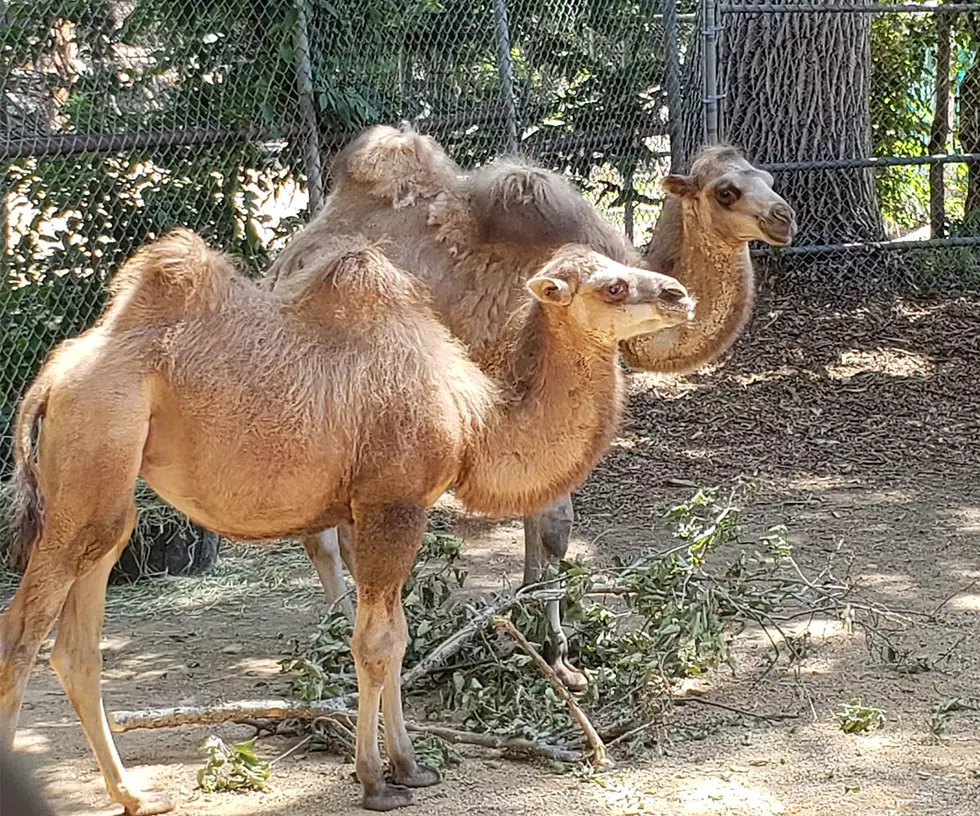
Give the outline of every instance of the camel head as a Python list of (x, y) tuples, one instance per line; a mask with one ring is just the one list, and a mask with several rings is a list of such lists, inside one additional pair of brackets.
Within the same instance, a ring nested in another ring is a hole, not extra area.
[(663, 186), (669, 192), (693, 204), (698, 210), (702, 223), (718, 232), (722, 237), (736, 243), (760, 240), (773, 245), (782, 246), (790, 244), (797, 230), (794, 211), (785, 200), (774, 192), (772, 175), (751, 165), (735, 148), (728, 146), (712, 146), (701, 150), (695, 158), (688, 175), (672, 174), (664, 179)]
[(557, 309), (585, 333), (605, 344), (613, 345), (628, 338), (693, 321), (694, 302), (683, 285), (670, 276), (621, 264), (582, 245), (570, 244), (559, 249), (543, 268), (526, 283), (527, 287), (534, 297), (547, 308)]

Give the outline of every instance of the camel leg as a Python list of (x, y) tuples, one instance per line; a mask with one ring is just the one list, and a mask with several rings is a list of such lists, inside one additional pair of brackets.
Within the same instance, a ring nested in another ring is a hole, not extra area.
[(315, 567), (329, 604), (340, 602), (340, 607), (350, 622), (354, 623), (354, 610), (343, 575), (342, 554), (338, 532), (338, 528), (330, 528), (317, 534), (302, 536), (301, 541), (308, 556)]
[[(369, 810), (384, 811), (408, 805), (412, 802), (410, 789), (397, 780), (415, 785), (431, 784), (438, 780), (437, 775), (416, 765), (413, 750), (404, 726), (399, 685), (402, 661), (407, 639), (407, 628), (401, 608), (401, 591), (426, 527), (425, 510), (418, 505), (394, 504), (382, 506), (355, 506), (353, 546), (358, 600), (356, 622), (351, 646), (357, 674), (359, 694), (355, 769), (363, 787), (363, 807)], [(378, 740), (379, 705), (384, 694), (387, 749), (396, 783), (385, 782)]]
[(426, 787), (436, 784), (440, 781), (440, 775), (436, 770), (419, 765), (415, 760), (413, 747), (405, 725), (401, 692), (401, 668), (404, 646), (407, 642), (408, 631), (402, 604), (397, 603), (394, 610), (397, 639), (403, 644), (398, 659), (389, 661), (382, 693), (382, 705), (384, 716), (385, 740), (386, 751), (389, 757), (391, 778), (397, 784), (412, 788)]
[(13, 743), (22, 702), (41, 642), (47, 636), (63, 606), (74, 576), (50, 560), (35, 555), (30, 561), (13, 600), (0, 618), (0, 745), (9, 749)]
[[(525, 549), (524, 584), (534, 584), (545, 576), (549, 564), (560, 560), (567, 552), (574, 516), (570, 494), (566, 495), (553, 504), (534, 515), (524, 517)], [(588, 683), (586, 676), (569, 662), (567, 638), (562, 628), (561, 609), (561, 600), (557, 598), (545, 601), (545, 609), (549, 632), (549, 639), (544, 645), (544, 656), (565, 686), (574, 691), (584, 690)]]
[(130, 537), (136, 517), (135, 503), (127, 510), (123, 528), (116, 545), (85, 575), (75, 581), (62, 610), (58, 632), (50, 660), (78, 716), (85, 734), (95, 754), (111, 799), (124, 806), (126, 813), (132, 816), (148, 816), (169, 811), (174, 807), (168, 797), (158, 793), (144, 793), (132, 779), (122, 764), (114, 744), (104, 710), (101, 691), (102, 658), (100, 648), (106, 589), (109, 574)]

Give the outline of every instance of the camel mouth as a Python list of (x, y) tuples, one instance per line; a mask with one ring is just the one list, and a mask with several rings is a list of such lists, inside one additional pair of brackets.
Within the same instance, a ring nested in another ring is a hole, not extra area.
[(672, 303), (664, 303), (658, 304), (658, 316), (651, 319), (650, 323), (657, 323), (668, 326), (688, 325), (694, 323), (695, 313), (695, 300), (689, 296)]
[(796, 225), (792, 223), (780, 222), (763, 221), (759, 224), (765, 237), (766, 242), (775, 246), (787, 246), (791, 244), (796, 234)]

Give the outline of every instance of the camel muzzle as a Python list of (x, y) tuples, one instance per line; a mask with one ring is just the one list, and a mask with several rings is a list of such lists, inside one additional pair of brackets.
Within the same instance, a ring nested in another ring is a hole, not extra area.
[(779, 246), (785, 246), (791, 243), (797, 231), (797, 224), (794, 211), (789, 205), (781, 201), (773, 205), (767, 214), (760, 219), (760, 223), (762, 230), (765, 234), (769, 243)]

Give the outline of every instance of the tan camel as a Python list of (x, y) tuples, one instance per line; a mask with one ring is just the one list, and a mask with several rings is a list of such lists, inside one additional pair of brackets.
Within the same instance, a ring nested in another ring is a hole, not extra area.
[(697, 324), (690, 330), (680, 327), (631, 339), (623, 344), (624, 357), (633, 368), (664, 373), (690, 372), (721, 355), (730, 347), (750, 316), (754, 295), (753, 272), (748, 243), (757, 240), (779, 246), (790, 244), (797, 230), (793, 209), (772, 190), (773, 177), (766, 171), (753, 167), (734, 147), (723, 145), (705, 148), (694, 158), (689, 175), (670, 174), (662, 184), (669, 194), (642, 261), (647, 268), (677, 276), (698, 300)]
[[(619, 262), (639, 264), (639, 255), (564, 178), (548, 170), (502, 159), (466, 175), (434, 141), (407, 128), (380, 126), (366, 130), (339, 154), (331, 171), (336, 184), (321, 213), (286, 247), (269, 272), (277, 287), (317, 255), (319, 243), (334, 233), (358, 229), (383, 242), (394, 261), (426, 282), (437, 314), (468, 349), (479, 366), (492, 369), (497, 347), (507, 343), (507, 328), (498, 316), (508, 313), (523, 284), (555, 246), (570, 242), (583, 243)], [(629, 341), (623, 347), (633, 367), (657, 371), (687, 371), (721, 354), (734, 340), (749, 313), (752, 300), (752, 273), (746, 243), (756, 238), (781, 245), (790, 241), (795, 230), (793, 211), (771, 188), (772, 176), (754, 168), (731, 147), (703, 149), (688, 176), (672, 175), (665, 182), (670, 194), (643, 264), (680, 278), (698, 295), (698, 320), (693, 324)], [(565, 556), (574, 519), (570, 495), (525, 519), (525, 584), (541, 580), (550, 563)], [(302, 540), (331, 602), (346, 595), (341, 563), (349, 533), (330, 529)], [(546, 603), (550, 635), (545, 651), (550, 663), (568, 688), (583, 689), (587, 678), (568, 661), (558, 598)], [(354, 616), (349, 601), (343, 601), (347, 614)], [(673, 346), (657, 340), (668, 335)]]
[[(15, 430), (15, 478), (20, 500), (20, 544), (29, 561), (17, 593), (0, 620), (0, 735), (11, 744), (26, 684), (41, 641), (59, 618), (51, 661), (79, 717), (113, 799), (131, 814), (163, 813), (172, 807), (167, 797), (141, 792), (120, 764), (101, 702), (99, 645), (107, 576), (134, 527), (134, 484), (139, 475), (166, 501), (205, 527), (245, 540), (299, 535), (349, 524), (358, 612), (352, 643), (359, 690), (356, 765), (366, 809), (385, 810), (410, 803), (410, 788), (435, 784), (438, 774), (416, 764), (403, 717), (399, 679), (407, 632), (400, 591), (426, 527), (426, 509), (452, 484), (467, 507), (492, 515), (529, 513), (568, 491), (586, 475), (613, 435), (624, 391), (617, 362), (617, 344), (630, 336), (691, 320), (694, 304), (674, 278), (618, 264), (579, 244), (558, 248), (530, 278), (509, 319), (512, 340), (487, 378), (435, 317), (422, 287), (364, 239), (337, 236), (320, 242), (317, 259), (285, 281), (278, 297), (238, 276), (230, 260), (187, 231), (177, 231), (138, 252), (117, 275), (111, 302), (98, 326), (57, 347), (22, 400)], [(378, 705), (382, 704), (391, 782), (384, 780), (378, 743)], [(35, 460), (31, 433), (42, 418)]]

